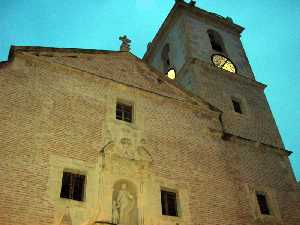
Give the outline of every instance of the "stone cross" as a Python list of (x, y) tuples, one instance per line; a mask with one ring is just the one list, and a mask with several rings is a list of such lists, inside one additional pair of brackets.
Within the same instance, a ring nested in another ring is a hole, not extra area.
[(122, 36), (121, 37), (120, 35), (119, 40), (122, 41), (120, 48), (120, 51), (128, 51), (126, 52), (130, 51), (130, 46), (131, 40), (126, 37), (128, 36), (124, 35)]
[(197, 2), (192, 0), (188, 3), (192, 6), (195, 6), (196, 3)]

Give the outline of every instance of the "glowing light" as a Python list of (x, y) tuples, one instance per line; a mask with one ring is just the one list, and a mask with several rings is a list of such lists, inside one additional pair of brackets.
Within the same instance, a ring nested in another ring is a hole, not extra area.
[(169, 79), (173, 79), (172, 80), (176, 78), (176, 71), (174, 69), (170, 69), (167, 74), (167, 76)]
[(222, 69), (232, 73), (236, 73), (236, 68), (234, 64), (227, 58), (221, 55), (220, 55), (217, 54), (212, 56), (212, 61), (214, 65)]

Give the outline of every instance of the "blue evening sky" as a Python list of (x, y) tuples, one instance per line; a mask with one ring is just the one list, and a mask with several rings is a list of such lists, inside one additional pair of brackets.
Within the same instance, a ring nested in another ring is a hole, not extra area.
[[(118, 50), (120, 45), (118, 37), (123, 34), (127, 34), (132, 41), (132, 52), (138, 56), (142, 57), (147, 45), (152, 39), (173, 5), (175, 0), (120, 0), (116, 1), (108, 0), (0, 0), (0, 60), (6, 60), (10, 45), (48, 46), (55, 47), (86, 48), (114, 50)], [(242, 35), (242, 40), (257, 80), (268, 85), (266, 94), (280, 131), (287, 149), (294, 152), (290, 157), (297, 179), (300, 180), (300, 52), (300, 0), (293, 0), (198, 0), (197, 6), (224, 16), (230, 16), (237, 23), (247, 28)]]

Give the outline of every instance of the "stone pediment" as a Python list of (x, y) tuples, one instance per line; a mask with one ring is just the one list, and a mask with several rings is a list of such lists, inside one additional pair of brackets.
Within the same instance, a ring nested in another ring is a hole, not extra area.
[(78, 71), (81, 72), (86, 72), (104, 79), (116, 82), (135, 88), (167, 97), (204, 106), (206, 108), (208, 108), (209, 104), (201, 99), (196, 98), (187, 93), (173, 81), (167, 78), (158, 71), (137, 57), (130, 53), (126, 52), (97, 50), (79, 49), (49, 48), (43, 47), (13, 47), (12, 53), (26, 55), (28, 59), (42, 60), (49, 63), (54, 66)]
[(118, 142), (111, 142), (105, 146), (102, 152), (106, 158), (107, 157), (114, 158), (118, 158), (130, 160), (148, 162), (152, 162), (152, 157), (147, 149), (142, 145), (137, 145), (137, 146), (133, 144), (131, 139), (127, 138), (123, 138)]

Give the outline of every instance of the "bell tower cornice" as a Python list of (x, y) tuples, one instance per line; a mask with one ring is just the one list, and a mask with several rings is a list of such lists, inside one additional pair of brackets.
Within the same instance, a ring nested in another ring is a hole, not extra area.
[(212, 21), (216, 26), (220, 26), (240, 36), (244, 29), (243, 27), (237, 24), (233, 23), (232, 19), (228, 17), (224, 17), (215, 13), (209, 12), (197, 7), (193, 4), (184, 2), (183, 0), (177, 0), (169, 13), (167, 17), (159, 29), (159, 30), (153, 39), (151, 43), (148, 44), (147, 50), (142, 59), (148, 62), (151, 58), (153, 53), (158, 45), (164, 37), (164, 34), (167, 33), (177, 19), (185, 13), (187, 13), (191, 16), (197, 18), (206, 19)]
[(180, 70), (177, 74), (179, 80), (188, 70), (192, 70), (191, 69), (194, 64), (197, 68), (201, 68), (205, 71), (203, 72), (208, 72), (212, 73), (217, 74), (220, 76), (224, 76), (228, 78), (230, 80), (250, 85), (256, 87), (261, 90), (264, 90), (268, 86), (265, 84), (257, 81), (242, 74), (235, 73), (231, 73), (223, 70), (198, 58), (192, 57), (188, 57)]

